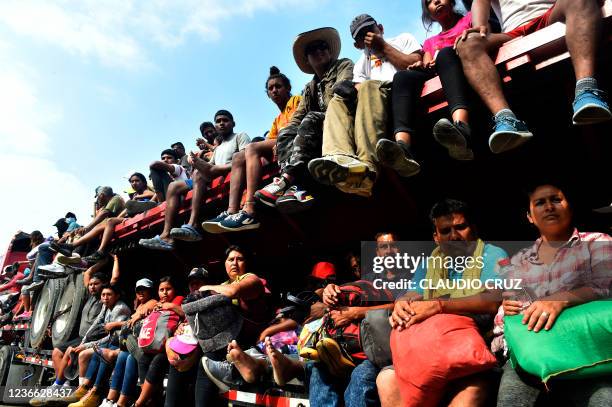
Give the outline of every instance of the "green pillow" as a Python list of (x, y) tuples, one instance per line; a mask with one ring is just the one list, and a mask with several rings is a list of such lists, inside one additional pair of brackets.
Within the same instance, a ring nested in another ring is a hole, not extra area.
[(504, 333), (510, 352), (511, 362), (514, 367), (518, 365), (527, 372), (540, 378), (545, 383), (552, 377), (560, 379), (581, 379), (612, 374), (612, 301), (600, 300), (569, 308), (563, 311), (549, 332), (542, 330), (537, 333), (527, 330), (526, 326), (521, 323), (523, 315), (507, 316), (504, 321), (505, 326)]

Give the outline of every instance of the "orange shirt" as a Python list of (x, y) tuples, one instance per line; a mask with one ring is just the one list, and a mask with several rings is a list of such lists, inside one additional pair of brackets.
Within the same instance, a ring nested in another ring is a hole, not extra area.
[(277, 139), (279, 131), (286, 127), (300, 103), (301, 99), (301, 96), (297, 95), (291, 97), (287, 103), (283, 111), (276, 117), (268, 134), (267, 139)]

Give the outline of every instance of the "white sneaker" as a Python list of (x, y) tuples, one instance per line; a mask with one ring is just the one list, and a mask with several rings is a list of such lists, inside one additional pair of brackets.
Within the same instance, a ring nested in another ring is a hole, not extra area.
[(112, 407), (117, 404), (116, 403), (110, 400), (106, 399), (105, 398), (99, 406), (100, 407)]
[(42, 270), (48, 273), (55, 274), (65, 273), (65, 268), (62, 264), (56, 263), (51, 263), (51, 264), (37, 267), (40, 270)]

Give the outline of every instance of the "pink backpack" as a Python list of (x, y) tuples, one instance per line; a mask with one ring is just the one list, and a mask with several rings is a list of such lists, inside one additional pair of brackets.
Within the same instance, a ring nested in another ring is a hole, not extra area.
[(172, 336), (178, 325), (181, 317), (173, 311), (163, 310), (161, 311), (152, 311), (144, 320), (138, 338), (138, 346), (146, 353), (161, 353), (164, 349), (166, 340)]

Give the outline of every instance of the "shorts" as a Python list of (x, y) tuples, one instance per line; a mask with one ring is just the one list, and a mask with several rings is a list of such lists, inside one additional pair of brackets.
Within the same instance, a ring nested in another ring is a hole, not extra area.
[(82, 338), (78, 337), (67, 342), (61, 346), (55, 347), (58, 349), (63, 352), (67, 352), (65, 351), (69, 348), (67, 347), (76, 347), (81, 344), (82, 340)]
[(188, 179), (184, 181), (189, 190), (193, 190), (193, 181), (192, 179)]
[(550, 16), (555, 6), (554, 5), (543, 14), (516, 28), (510, 31), (503, 33), (513, 38), (515, 38), (531, 34), (546, 27), (550, 24)]

